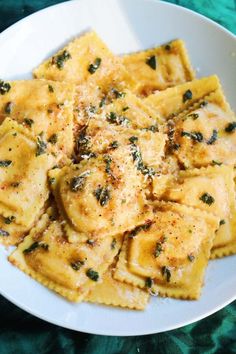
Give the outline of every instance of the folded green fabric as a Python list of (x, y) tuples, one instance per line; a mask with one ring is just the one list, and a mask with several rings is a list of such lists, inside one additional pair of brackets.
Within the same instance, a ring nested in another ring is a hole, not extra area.
[[(49, 353), (58, 354), (62, 353), (71, 354), (147, 354), (160, 354), (199, 353), (203, 354), (224, 353), (236, 353), (236, 301), (217, 313), (203, 320), (177, 330), (155, 335), (132, 337), (114, 337), (90, 335), (64, 329), (47, 323), (32, 316), (13, 305), (2, 297), (0, 297), (0, 354), (44, 354)], [(219, 23), (236, 34), (236, 2), (232, 0), (191, 0), (170, 0), (170, 2), (189, 8), (206, 16)], [(0, 0), (0, 32), (18, 20), (36, 11), (48, 6), (61, 2), (56, 0)]]

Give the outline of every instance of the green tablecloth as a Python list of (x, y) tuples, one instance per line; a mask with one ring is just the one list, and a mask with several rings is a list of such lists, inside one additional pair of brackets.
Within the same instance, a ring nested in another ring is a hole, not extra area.
[[(47, 323), (34, 317), (19, 309), (0, 296), (0, 354), (26, 353), (33, 354), (59, 353), (73, 354), (77, 353), (86, 354), (151, 354), (208, 353), (236, 353), (236, 301), (217, 313), (203, 320), (180, 329), (160, 334), (137, 337), (111, 337), (83, 334), (61, 328)], [(209, 17), (227, 28), (236, 34), (236, 0), (171, 0), (169, 1), (189, 8)], [(0, 32), (18, 20), (38, 10), (62, 1), (52, 0), (0, 0)]]

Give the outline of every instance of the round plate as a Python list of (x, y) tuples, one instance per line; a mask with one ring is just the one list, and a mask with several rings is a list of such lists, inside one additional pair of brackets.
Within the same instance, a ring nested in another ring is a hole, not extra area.
[[(0, 68), (0, 77), (4, 79), (19, 79), (30, 78), (32, 69), (74, 37), (90, 29), (94, 29), (116, 54), (141, 50), (181, 37), (186, 43), (193, 65), (197, 71), (199, 77), (216, 73), (219, 75), (226, 95), (233, 108), (235, 108), (236, 46), (235, 37), (231, 33), (204, 17), (183, 8), (170, 4), (152, 0), (82, 0), (64, 3), (45, 9), (26, 18), (15, 24), (0, 35)], [(184, 301), (169, 299), (153, 298), (145, 311), (140, 312), (84, 303), (80, 304), (70, 303), (42, 286), (10, 264), (7, 260), (7, 256), (11, 250), (0, 247), (0, 290), (1, 294), (18, 306), (36, 316), (55, 324), (75, 330), (97, 334), (110, 335), (138, 335), (155, 333), (177, 328), (205, 317), (225, 306), (236, 298), (236, 278), (235, 273), (236, 255), (210, 262), (205, 279), (205, 283), (200, 301)]]

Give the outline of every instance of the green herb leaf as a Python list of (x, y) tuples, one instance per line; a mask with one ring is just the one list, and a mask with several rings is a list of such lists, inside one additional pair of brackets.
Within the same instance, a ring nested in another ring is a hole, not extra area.
[(191, 118), (191, 119), (195, 120), (199, 118), (199, 114), (195, 113), (192, 113), (188, 115), (187, 118)]
[(119, 145), (118, 141), (113, 141), (111, 144), (110, 142), (109, 149), (116, 149), (120, 146)]
[(94, 195), (102, 207), (106, 205), (111, 198), (110, 189), (107, 187), (99, 187), (94, 191)]
[(192, 99), (192, 94), (191, 90), (187, 90), (183, 95), (183, 103), (184, 103), (188, 100)]
[(111, 90), (113, 94), (115, 97), (116, 98), (121, 98), (125, 97), (126, 93), (125, 92), (121, 92), (114, 88)]
[(212, 135), (208, 141), (207, 142), (208, 145), (210, 145), (214, 144), (218, 137), (218, 133), (217, 130), (214, 129)]
[(111, 244), (111, 248), (112, 250), (115, 249), (116, 245), (117, 242), (115, 238), (114, 237)]
[(23, 250), (24, 255), (25, 254), (28, 254), (32, 252), (39, 247), (39, 242), (35, 241), (37, 242), (32, 243), (27, 249)]
[(77, 261), (70, 263), (71, 267), (76, 271), (80, 270), (80, 269), (85, 263), (85, 262), (81, 260), (77, 260)]
[(135, 237), (138, 233), (142, 231), (146, 231), (149, 230), (152, 224), (152, 221), (151, 220), (147, 220), (143, 225), (136, 226), (132, 231), (131, 230), (128, 237), (131, 238)]
[(7, 82), (3, 82), (5, 81), (0, 80), (0, 94), (3, 95), (10, 91), (11, 87), (11, 85)]
[(89, 65), (88, 70), (90, 73), (90, 74), (94, 74), (99, 67), (100, 67), (102, 59), (101, 61), (101, 58), (96, 58), (94, 62), (94, 63)]
[(171, 45), (169, 44), (167, 44), (164, 46), (165, 50), (170, 51), (171, 49)]
[(162, 274), (165, 278), (166, 277), (167, 282), (170, 282), (171, 276), (171, 272), (167, 266), (163, 266), (162, 269)]
[(233, 133), (236, 129), (236, 121), (229, 123), (225, 128), (225, 132), (229, 133)]
[(147, 279), (146, 277), (145, 284), (146, 289), (147, 288), (151, 288), (153, 285), (153, 278), (152, 280), (149, 276)]
[(15, 220), (15, 216), (8, 216), (10, 217), (5, 217), (4, 220), (5, 224), (10, 224)]
[(198, 142), (202, 142), (203, 140), (203, 136), (201, 132), (194, 132), (196, 131), (190, 132), (182, 131), (181, 136), (183, 137), (185, 136), (190, 138), (194, 141)]
[(192, 262), (195, 260), (195, 256), (191, 254), (190, 254), (187, 256), (189, 261)]
[(94, 281), (98, 281), (99, 277), (99, 273), (96, 271), (95, 271), (91, 268), (89, 269), (88, 269), (86, 273), (87, 277), (91, 278), (90, 279)]
[(52, 177), (50, 179), (49, 177), (49, 181), (48, 179), (50, 185), (54, 184), (56, 180), (56, 178)]
[(54, 145), (57, 143), (58, 139), (58, 135), (54, 133), (55, 134), (53, 134), (49, 137), (48, 142), (49, 142)]
[(111, 173), (111, 167), (112, 159), (109, 155), (105, 155), (103, 158), (104, 161), (106, 165), (105, 168), (105, 172), (109, 174)]
[(152, 56), (146, 59), (146, 64), (152, 68), (154, 70), (156, 70), (157, 63), (156, 62), (156, 57), (154, 56)]
[(54, 91), (54, 89), (52, 85), (48, 85), (48, 91), (51, 93), (55, 92)]
[(222, 162), (219, 162), (215, 160), (212, 160), (212, 164), (215, 165), (221, 166), (222, 164)]
[(12, 163), (12, 161), (10, 160), (0, 160), (0, 167), (9, 167)]
[(159, 256), (163, 250), (162, 247), (162, 243), (158, 242), (157, 241), (156, 247), (154, 252), (154, 256), (155, 258), (159, 257)]
[(214, 203), (215, 199), (208, 193), (204, 193), (199, 199), (206, 204), (210, 205), (209, 206)]
[(62, 70), (66, 61), (70, 59), (71, 59), (71, 54), (66, 50), (63, 51), (63, 52), (55, 57), (52, 58), (52, 64), (56, 64), (57, 68), (60, 70)]
[(86, 178), (90, 175), (90, 171), (86, 171), (84, 172), (78, 176), (73, 177), (70, 182), (70, 190), (73, 192), (77, 192), (82, 190), (85, 184), (86, 180)]
[(37, 137), (37, 141), (36, 145), (37, 143), (36, 152), (36, 156), (39, 156), (45, 153), (46, 153), (47, 146), (46, 142), (43, 141), (40, 135), (38, 136)]
[(4, 110), (6, 114), (11, 114), (13, 109), (14, 104), (12, 103), (14, 102), (7, 102), (5, 106)]
[(220, 226), (226, 224), (226, 221), (223, 219), (221, 219), (219, 224)]
[(32, 127), (33, 123), (34, 125), (34, 120), (33, 120), (29, 118), (25, 118), (24, 120), (25, 124), (29, 126), (30, 127)]
[(110, 112), (106, 117), (108, 122), (114, 124), (118, 125), (127, 126), (129, 122), (129, 119), (123, 116), (120, 116), (118, 115), (114, 112)]

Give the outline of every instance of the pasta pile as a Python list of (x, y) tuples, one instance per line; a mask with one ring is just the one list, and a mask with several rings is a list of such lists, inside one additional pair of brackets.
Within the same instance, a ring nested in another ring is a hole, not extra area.
[(34, 79), (25, 81), (0, 82), (0, 242), (4, 245), (17, 245), (9, 258), (10, 262), (38, 281), (71, 301), (86, 301), (141, 310), (145, 309), (151, 294), (182, 299), (199, 299), (208, 260), (236, 253), (236, 206), (234, 172), (236, 160), (236, 119), (225, 98), (217, 75), (196, 80), (183, 40), (176, 40), (156, 48), (119, 57), (112, 54), (95, 32), (89, 32), (73, 41), (34, 70)]

